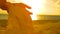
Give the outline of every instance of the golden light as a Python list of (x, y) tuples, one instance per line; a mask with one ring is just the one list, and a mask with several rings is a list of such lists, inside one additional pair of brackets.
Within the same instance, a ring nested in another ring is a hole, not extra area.
[(32, 18), (32, 20), (37, 20), (37, 14), (41, 14), (45, 11), (44, 4), (46, 1), (47, 0), (6, 0), (9, 2), (16, 3), (20, 3), (21, 2), (26, 4), (32, 7), (32, 9), (26, 9), (33, 13), (31, 16)]
[[(26, 4), (32, 7), (32, 9), (26, 9), (33, 13), (31, 16), (32, 18), (32, 20), (37, 20), (37, 15), (60, 15), (60, 3), (59, 5), (60, 1), (60, 0), (56, 0), (56, 2), (53, 0), (6, 0), (13, 3), (21, 3), (21, 2)], [(6, 14), (8, 12), (0, 11), (0, 13)]]
[(4, 10), (0, 9), (0, 14), (9, 14), (5, 11), (7, 10)]
[(44, 13), (41, 11), (45, 11), (44, 4), (46, 1), (47, 0), (22, 0), (22, 2), (32, 7), (32, 9), (28, 9), (29, 11), (33, 13), (33, 15), (31, 15), (32, 19), (33, 20), (37, 20), (37, 14)]

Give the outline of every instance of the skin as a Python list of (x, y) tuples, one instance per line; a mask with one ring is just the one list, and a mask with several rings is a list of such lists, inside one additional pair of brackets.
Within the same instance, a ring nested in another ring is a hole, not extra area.
[[(18, 4), (19, 6), (21, 6), (23, 10), (22, 11), (25, 11), (25, 13), (23, 13), (23, 15), (26, 14), (26, 16), (25, 15), (23, 20), (23, 17), (21, 17), (22, 15), (19, 16), (20, 13), (19, 12), (14, 12), (18, 14), (15, 14), (16, 16), (13, 15), (13, 13), (12, 14), (10, 13), (10, 8), (12, 3), (6, 2), (5, 0), (0, 0), (0, 8), (4, 10), (7, 10), (8, 13), (9, 15), (9, 17), (8, 17), (8, 28), (6, 28), (11, 30), (13, 28), (12, 26), (16, 27), (16, 28), (18, 28), (18, 31), (20, 28), (19, 27), (21, 26), (21, 28), (22, 30), (25, 29), (26, 26), (23, 26), (23, 23), (25, 23), (28, 26), (32, 28), (34, 28), (32, 27), (32, 21), (31, 21), (30, 14), (33, 14), (32, 13), (26, 10), (26, 8), (31, 9), (31, 7), (23, 3), (20, 3), (20, 5)], [(18, 25), (17, 23), (16, 26), (15, 26), (15, 21), (17, 19), (18, 22), (21, 24), (22, 24), (22, 25)], [(28, 34), (32, 34), (32, 31), (29, 32)], [(10, 24), (12, 28), (10, 28)], [(24, 20), (25, 18), (26, 17), (26, 20)], [(19, 20), (22, 20), (22, 21), (19, 21)], [(11, 15), (13, 15), (12, 17)], [(18, 27), (16, 27), (17, 25)], [(26, 29), (28, 29), (27, 27)], [(28, 32), (28, 30), (26, 32)], [(14, 19), (13, 19), (14, 16)], [(18, 16), (16, 17), (16, 16)], [(12, 21), (14, 21), (12, 22)], [(30, 24), (28, 25), (28, 24)], [(21, 8), (20, 8), (21, 9)], [(25, 10), (26, 10), (26, 11)], [(27, 11), (27, 12), (26, 12)], [(21, 13), (22, 14), (22, 13)], [(20, 17), (21, 17), (21, 18)], [(15, 20), (14, 20), (15, 19)], [(20, 22), (21, 22), (21, 23)], [(13, 23), (14, 23), (14, 24)], [(13, 24), (13, 25), (12, 24)], [(24, 30), (25, 31), (25, 30)]]
[[(8, 29), (15, 29), (16, 28), (17, 29), (20, 31), (20, 30), (23, 30), (21, 32), (26, 33), (26, 34), (32, 34), (32, 29), (33, 29), (32, 20), (30, 16), (30, 14), (33, 14), (27, 10), (26, 10), (26, 8), (31, 9), (31, 7), (23, 3), (9, 3), (7, 4), (8, 12), (9, 12), (8, 14), (9, 14), (8, 23), (10, 24), (8, 25)], [(15, 28), (13, 28), (14, 26)], [(18, 33), (20, 33), (19, 31)], [(12, 24), (13, 24), (13, 25)], [(18, 25), (17, 25), (18, 24)], [(16, 25), (16, 26), (15, 26)], [(12, 26), (12, 27), (11, 27)], [(18, 26), (18, 27), (17, 26)]]

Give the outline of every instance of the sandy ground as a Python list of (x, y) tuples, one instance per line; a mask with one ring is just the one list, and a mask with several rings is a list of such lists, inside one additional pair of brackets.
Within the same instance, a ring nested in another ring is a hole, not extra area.
[[(60, 20), (36, 20), (38, 21), (33, 21), (34, 25), (33, 23), (34, 27), (34, 34), (60, 34)], [(7, 20), (0, 20), (0, 34), (5, 34), (9, 32), (6, 32)], [(12, 34), (11, 32), (10, 34)]]

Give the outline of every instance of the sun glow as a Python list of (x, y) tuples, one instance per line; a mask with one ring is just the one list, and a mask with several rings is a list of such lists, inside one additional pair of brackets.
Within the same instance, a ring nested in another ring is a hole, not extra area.
[[(37, 15), (60, 15), (60, 2), (59, 4), (60, 0), (7, 0), (8, 2), (15, 3), (21, 3), (21, 2), (26, 4), (32, 7), (32, 9), (26, 9), (33, 13), (31, 16), (32, 18), (32, 20), (38, 20), (37, 17)], [(8, 12), (0, 11), (0, 15), (2, 12), (2, 14), (6, 14)]]
[(41, 12), (46, 10), (44, 8), (44, 3), (47, 1), (43, 0), (22, 0), (22, 2), (32, 7), (32, 9), (27, 9), (34, 14), (31, 15), (32, 19), (33, 20), (37, 20), (37, 14), (43, 13)]
[(41, 14), (45, 11), (44, 6), (44, 2), (45, 4), (46, 0), (6, 0), (9, 2), (16, 3), (14, 2), (19, 3), (21, 2), (26, 4), (32, 7), (32, 9), (26, 9), (33, 13), (31, 16), (32, 20), (37, 20), (37, 14), (40, 14), (41, 12)]

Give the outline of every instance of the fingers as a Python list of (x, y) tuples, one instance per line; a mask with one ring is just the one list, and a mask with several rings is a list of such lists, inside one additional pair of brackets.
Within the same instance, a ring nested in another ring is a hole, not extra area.
[(31, 7), (23, 3), (20, 3), (21, 5), (29, 9), (31, 9)]

